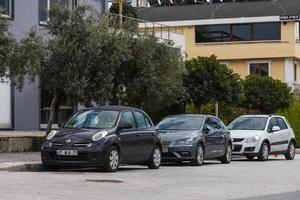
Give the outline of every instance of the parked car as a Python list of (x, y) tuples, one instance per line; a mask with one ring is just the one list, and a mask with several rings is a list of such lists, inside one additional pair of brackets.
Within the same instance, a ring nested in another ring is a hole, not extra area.
[(202, 165), (205, 159), (217, 159), (223, 163), (230, 163), (232, 155), (232, 145), (229, 132), (222, 121), (216, 117), (208, 115), (176, 115), (174, 116), (169, 116), (165, 118), (156, 126), (156, 130), (159, 134), (163, 145), (162, 156), (163, 161), (191, 161), (192, 165), (198, 166)]
[(245, 115), (237, 118), (228, 126), (228, 130), (230, 131), (234, 146), (233, 150), (233, 154), (237, 154), (246, 156), (250, 160), (257, 156), (259, 160), (264, 161), (268, 159), (269, 154), (284, 154), (287, 160), (293, 160), (295, 156), (295, 150), (296, 142), (295, 138), (294, 133), (288, 121), (285, 117), (277, 115)]
[(79, 166), (103, 166), (105, 170), (112, 172), (117, 171), (120, 163), (129, 164), (147, 164), (149, 168), (156, 169), (160, 167), (161, 161), (161, 154), (162, 146), (158, 135), (155, 131), (152, 121), (146, 113), (141, 110), (136, 108), (116, 106), (101, 107), (86, 109), (80, 111), (73, 116), (63, 127), (58, 130), (54, 130), (48, 135), (41, 148), (41, 156), (44, 167), (50, 169), (56, 168), (60, 166), (74, 165)]

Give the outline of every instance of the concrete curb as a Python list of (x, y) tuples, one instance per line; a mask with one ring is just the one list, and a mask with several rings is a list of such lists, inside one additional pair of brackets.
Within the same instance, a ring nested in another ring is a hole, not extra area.
[(299, 148), (297, 149), (296, 150), (296, 154), (300, 154), (300, 148)]
[(42, 169), (42, 163), (40, 162), (7, 162), (3, 163), (0, 163), (0, 171), (24, 171), (29, 169), (32, 170), (38, 170)]

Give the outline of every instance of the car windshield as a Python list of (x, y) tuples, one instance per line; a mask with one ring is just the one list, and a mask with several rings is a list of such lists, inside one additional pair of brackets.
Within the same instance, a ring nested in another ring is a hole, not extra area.
[(107, 129), (111, 128), (115, 126), (118, 118), (119, 112), (120, 111), (100, 110), (87, 110), (89, 111), (80, 112), (75, 115), (65, 124), (64, 128), (74, 128), (78, 129), (82, 128), (91, 129)]
[(228, 126), (228, 130), (264, 130), (268, 119), (267, 117), (240, 117), (236, 119)]
[(156, 129), (161, 130), (196, 130), (200, 129), (203, 119), (203, 117), (184, 116), (174, 116), (172, 117), (168, 117), (162, 120), (156, 127)]

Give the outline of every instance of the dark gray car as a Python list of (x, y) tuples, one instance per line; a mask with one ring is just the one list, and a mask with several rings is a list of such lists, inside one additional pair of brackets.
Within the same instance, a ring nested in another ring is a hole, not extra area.
[(216, 117), (208, 115), (176, 115), (174, 116), (169, 116), (165, 118), (156, 126), (156, 130), (159, 134), (163, 145), (163, 150), (162, 159), (165, 161), (191, 161), (192, 164), (196, 166), (202, 165), (205, 159), (217, 159), (223, 163), (230, 163), (232, 154), (232, 145), (229, 131), (227, 129), (222, 121)]

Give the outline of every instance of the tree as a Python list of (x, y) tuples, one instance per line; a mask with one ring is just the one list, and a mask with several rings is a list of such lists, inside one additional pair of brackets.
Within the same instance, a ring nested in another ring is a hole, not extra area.
[[(136, 9), (129, 4), (127, 3), (123, 3), (123, 10), (122, 8), (123, 12), (122, 15), (129, 17), (135, 18), (139, 17), (137, 15)], [(114, 3), (110, 8), (110, 13), (119, 14), (119, 3)]]
[(129, 40), (130, 58), (121, 63), (115, 74), (113, 95), (111, 101), (115, 104), (122, 104), (134, 106), (142, 108), (155, 120), (159, 120), (166, 112), (170, 108), (183, 102), (185, 95), (184, 89), (182, 86), (182, 78), (183, 64), (179, 49), (173, 48), (171, 43), (163, 42), (159, 42), (158, 39), (151, 34), (146, 34), (142, 33), (136, 35)]
[(186, 73), (184, 76), (184, 85), (186, 89), (190, 99), (199, 114), (201, 110), (201, 106), (210, 102), (215, 102), (234, 103), (238, 102), (240, 93), (240, 78), (238, 74), (236, 74), (229, 68), (218, 61), (214, 55), (209, 57), (202, 57), (194, 58), (185, 62), (186, 69)]
[(88, 15), (87, 6), (78, 6), (73, 10), (56, 6), (48, 12), (50, 19), (46, 27), (49, 35), (45, 38), (33, 31), (32, 31), (25, 40), (35, 49), (40, 49), (39, 56), (35, 59), (30, 61), (30, 65), (35, 65), (35, 67), (27, 68), (27, 73), (39, 77), (43, 86), (46, 90), (50, 91), (53, 96), (51, 103), (50, 115), (46, 133), (50, 132), (54, 120), (55, 108), (60, 95), (63, 94), (71, 99), (74, 105), (81, 103), (89, 104), (94, 101), (99, 104), (103, 104), (109, 100), (110, 96), (115, 69), (126, 56), (127, 49), (124, 42), (127, 38), (123, 33), (109, 27), (106, 18), (99, 20), (94, 14)]
[(260, 110), (262, 114), (263, 113), (271, 114), (275, 112), (280, 109), (284, 109), (289, 107), (292, 103), (292, 99), (291, 88), (289, 88), (287, 84), (282, 82), (278, 80), (274, 80), (273, 78), (266, 76), (260, 77), (262, 76), (251, 75), (253, 76), (247, 76), (243, 82), (244, 94), (244, 100), (243, 104), (247, 107)]

